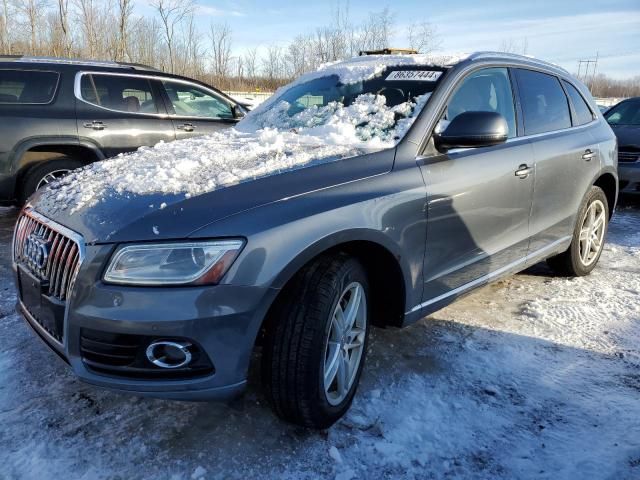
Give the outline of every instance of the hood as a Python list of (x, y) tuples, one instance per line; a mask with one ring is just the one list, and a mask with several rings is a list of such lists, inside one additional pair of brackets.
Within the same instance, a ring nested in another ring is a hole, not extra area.
[(624, 150), (625, 147), (633, 147), (640, 148), (640, 125), (610, 125), (618, 140), (618, 145), (619, 149)]
[[(274, 170), (267, 170), (250, 177), (227, 183), (214, 183), (209, 189), (197, 190), (193, 185), (209, 185), (211, 172), (206, 168), (192, 170), (189, 177), (195, 183), (187, 185), (176, 183), (170, 188), (171, 179), (165, 179), (165, 191), (152, 182), (145, 188), (133, 181), (136, 186), (135, 192), (119, 181), (115, 166), (103, 167), (114, 160), (101, 162), (75, 172), (39, 191), (30, 199), (29, 205), (48, 218), (82, 235), (87, 244), (164, 240), (186, 238), (192, 233), (220, 219), (273, 202), (298, 196), (308, 192), (390, 171), (393, 164), (395, 148), (377, 152), (351, 151), (346, 154), (315, 155), (326, 151), (310, 145), (297, 150), (300, 155), (304, 151), (310, 160), (304, 163), (292, 163)], [(111, 181), (100, 176), (111, 170), (115, 177)], [(136, 182), (148, 181), (145, 175), (139, 174)], [(137, 170), (133, 164), (130, 171)], [(126, 159), (132, 155), (120, 157)]]

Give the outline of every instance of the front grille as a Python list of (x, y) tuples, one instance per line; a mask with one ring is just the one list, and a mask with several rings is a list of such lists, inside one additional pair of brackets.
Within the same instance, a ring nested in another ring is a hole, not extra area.
[(174, 369), (165, 369), (158, 367), (147, 360), (145, 351), (148, 345), (159, 338), (141, 335), (113, 333), (81, 328), (80, 345), (82, 358), (86, 367), (97, 374), (119, 377), (142, 379), (173, 380), (194, 378), (214, 374), (214, 368), (206, 354), (200, 347), (193, 342), (193, 360), (188, 366)]
[(618, 159), (619, 163), (631, 163), (640, 161), (640, 152), (619, 152), (618, 155)]
[[(58, 228), (32, 212), (25, 210), (17, 222), (14, 235), (13, 257), (15, 263), (21, 265), (27, 269), (35, 276), (42, 281), (48, 295), (64, 302), (69, 298), (73, 284), (81, 262), (81, 250), (78, 242), (62, 232), (63, 228)], [(45, 262), (34, 262), (27, 245), (32, 234), (43, 240), (47, 253)]]

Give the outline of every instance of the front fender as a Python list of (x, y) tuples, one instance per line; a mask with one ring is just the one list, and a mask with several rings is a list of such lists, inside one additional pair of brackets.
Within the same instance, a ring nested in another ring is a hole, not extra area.
[(245, 248), (224, 278), (223, 283), (248, 286), (259, 286), (280, 289), (308, 262), (323, 252), (340, 245), (355, 242), (369, 242), (383, 248), (395, 258), (402, 273), (407, 304), (416, 304), (421, 302), (423, 279), (422, 273), (426, 234), (426, 217), (425, 208), (426, 190), (420, 173), (415, 169), (403, 169), (287, 199), (237, 214), (218, 221), (197, 233), (199, 238), (232, 237), (243, 237), (247, 239)]

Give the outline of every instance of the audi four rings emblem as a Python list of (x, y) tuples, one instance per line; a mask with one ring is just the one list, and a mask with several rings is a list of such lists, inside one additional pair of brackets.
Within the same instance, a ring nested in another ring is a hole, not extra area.
[(49, 254), (50, 244), (47, 239), (39, 235), (32, 233), (27, 237), (24, 248), (23, 254), (29, 264), (33, 267), (39, 270), (45, 267)]

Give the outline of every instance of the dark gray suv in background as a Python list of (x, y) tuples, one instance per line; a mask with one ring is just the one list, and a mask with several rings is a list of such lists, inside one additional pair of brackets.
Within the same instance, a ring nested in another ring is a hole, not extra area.
[(247, 115), (235, 128), (203, 138), (170, 143), (85, 167), (38, 191), (25, 207), (16, 225), (13, 254), (20, 294), (18, 308), (33, 329), (85, 382), (142, 395), (185, 400), (227, 399), (243, 390), (252, 353), (258, 347), (265, 393), (278, 415), (297, 424), (321, 428), (331, 426), (350, 406), (363, 368), (370, 326), (407, 326), (477, 287), (546, 259), (552, 268), (563, 275), (587, 275), (597, 264), (618, 193), (616, 139), (584, 86), (563, 69), (540, 60), (497, 53), (478, 53), (466, 56), (381, 55), (363, 56), (306, 74)]
[(208, 133), (233, 126), (246, 112), (243, 106), (216, 89), (186, 77), (166, 74), (144, 65), (107, 62), (93, 62), (62, 59), (15, 56), (0, 56), (0, 204), (22, 203), (38, 188), (78, 167), (142, 147)]

